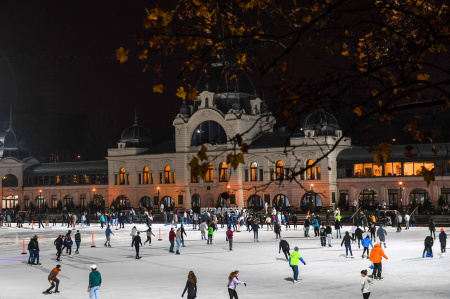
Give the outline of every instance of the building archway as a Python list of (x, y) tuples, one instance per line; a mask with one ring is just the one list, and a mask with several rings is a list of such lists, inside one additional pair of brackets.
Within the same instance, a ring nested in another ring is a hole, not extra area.
[(39, 209), (44, 207), (45, 201), (45, 197), (41, 194), (37, 196), (35, 200), (35, 206)]
[(314, 211), (321, 208), (323, 204), (322, 205), (322, 200), (320, 196), (317, 193), (313, 192), (306, 192), (301, 199), (300, 203), (304, 201), (302, 200), (305, 200), (307, 205), (309, 204), (312, 207), (313, 211)]
[(359, 203), (359, 208), (360, 206), (362, 210), (374, 210), (378, 207), (379, 203), (378, 199), (378, 195), (374, 190), (370, 189), (365, 189), (360, 192), (360, 193), (358, 197)]
[(173, 211), (175, 207), (175, 204), (173, 199), (169, 196), (164, 196), (159, 203), (164, 205), (164, 210), (167, 211)]
[(103, 195), (99, 194), (94, 194), (93, 203), (93, 208), (99, 210), (104, 210), (105, 206), (105, 201)]
[(201, 198), (198, 194), (194, 194), (191, 199), (191, 206), (193, 211), (198, 214), (200, 213), (201, 203)]
[(228, 193), (226, 192), (224, 192), (220, 194), (218, 198), (218, 203), (219, 203), (221, 207), (228, 207), (228, 203), (229, 203), (228, 201), (230, 197)]
[(416, 202), (418, 206), (419, 204), (419, 210), (421, 213), (423, 208), (427, 209), (431, 207), (430, 206), (426, 206), (426, 204), (430, 205), (431, 201), (430, 195), (429, 192), (423, 189), (418, 188), (413, 190), (412, 190), (410, 194), (409, 195), (409, 203), (413, 204), (414, 199)]
[(249, 197), (247, 201), (247, 207), (248, 209), (252, 209), (254, 211), (259, 211), (263, 209), (264, 205), (262, 198), (256, 194), (254, 194)]
[(12, 174), (8, 174), (4, 176), (2, 180), (2, 187), (18, 187), (18, 180), (16, 176)]
[(146, 209), (147, 211), (152, 209), (153, 207), (153, 203), (150, 197), (146, 196), (145, 196), (141, 198), (139, 203), (140, 207), (142, 207)]
[(121, 195), (116, 198), (116, 207), (120, 208), (118, 209), (123, 209), (130, 208), (130, 202), (129, 198), (124, 195)]
[(277, 211), (283, 210), (290, 206), (290, 204), (289, 200), (287, 196), (283, 194), (277, 194), (273, 199), (273, 201), (272, 206), (275, 207)]

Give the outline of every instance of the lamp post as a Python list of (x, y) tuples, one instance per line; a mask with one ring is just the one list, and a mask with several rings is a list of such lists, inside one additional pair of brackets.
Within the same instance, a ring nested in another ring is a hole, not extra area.
[[(96, 190), (94, 187), (92, 190), (93, 194), (92, 201), (94, 205), (98, 205), (95, 203), (95, 194)], [(90, 212), (89, 209), (90, 210), (88, 206), (88, 213)]]
[(399, 211), (400, 209), (401, 211), (402, 205), (402, 196), (403, 182), (401, 181), (400, 180), (399, 185), (400, 201)]
[(39, 197), (38, 206), (39, 210), (41, 207), (42, 195), (42, 191), (40, 188), (39, 193)]
[(161, 214), (164, 212), (162, 208), (161, 210), (160, 195), (160, 188), (158, 185), (157, 189), (157, 193), (158, 205), (159, 205)]

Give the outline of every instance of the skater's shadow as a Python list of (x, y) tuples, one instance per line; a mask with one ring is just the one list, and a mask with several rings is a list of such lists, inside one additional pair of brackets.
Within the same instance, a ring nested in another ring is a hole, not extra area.
[(280, 258), (276, 258), (277, 261), (282, 261), (286, 262), (286, 259)]
[(293, 277), (289, 277), (284, 279), (286, 281), (294, 282), (294, 278)]

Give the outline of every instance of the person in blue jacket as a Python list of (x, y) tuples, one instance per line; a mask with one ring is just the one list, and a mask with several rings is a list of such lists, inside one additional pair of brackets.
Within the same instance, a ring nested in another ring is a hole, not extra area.
[(312, 223), (314, 228), (315, 237), (318, 237), (320, 235), (319, 232), (319, 220), (318, 222), (317, 218), (315, 218)]
[(364, 258), (364, 254), (367, 250), (367, 259), (369, 259), (369, 246), (372, 246), (373, 249), (373, 243), (372, 245), (371, 239), (369, 234), (367, 234), (365, 238), (361, 240), (361, 243), (364, 249), (363, 251), (362, 258)]

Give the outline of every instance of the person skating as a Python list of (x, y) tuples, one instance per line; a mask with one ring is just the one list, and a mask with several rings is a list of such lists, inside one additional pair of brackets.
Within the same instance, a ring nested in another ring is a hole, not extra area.
[(202, 221), (200, 225), (199, 224), (199, 228), (201, 232), (201, 236), (202, 240), (206, 240), (207, 239), (206, 236), (206, 231), (208, 228), (208, 227), (205, 221)]
[(355, 236), (356, 228), (357, 228), (356, 224), (353, 224), (351, 228), (352, 238), (356, 240)]
[(226, 232), (226, 239), (229, 243), (229, 250), (232, 251), (233, 249), (232, 250), (233, 242), (233, 231), (232, 231), (230, 226), (228, 226), (228, 230)]
[(306, 263), (300, 255), (298, 251), (299, 248), (296, 246), (295, 245), (294, 250), (290, 255), (289, 260), (289, 264), (293, 271), (294, 277), (294, 282), (295, 284), (299, 283), (298, 280), (298, 265), (299, 259), (305, 266), (306, 264)]
[(375, 244), (370, 253), (370, 261), (372, 261), (373, 265), (373, 271), (372, 278), (378, 280), (382, 280), (381, 274), (382, 270), (382, 256), (386, 259), (388, 259), (383, 250), (380, 243), (376, 243), (378, 244)]
[(79, 254), (79, 249), (81, 242), (81, 235), (78, 229), (75, 235), (76, 250), (75, 253), (78, 254)]
[(290, 248), (289, 244), (286, 240), (282, 239), (280, 239), (279, 246), (279, 253), (280, 253), (282, 249), (285, 256), (287, 262), (288, 260), (289, 262), (290, 251), (289, 253)]
[(252, 226), (254, 234), (254, 242), (259, 242), (258, 237), (259, 226), (258, 221), (253, 221), (252, 224), (253, 222)]
[(208, 229), (208, 235), (207, 244), (211, 244), (212, 246), (213, 235), (215, 227), (215, 225), (213, 221), (212, 221), (209, 226)]
[(294, 230), (298, 229), (297, 228), (297, 225), (298, 219), (295, 213), (292, 217), (293, 227), (294, 225)]
[(359, 226), (358, 225), (355, 231), (355, 235), (357, 239), (358, 247), (359, 249), (360, 247), (360, 245), (363, 238), (363, 232)]
[(276, 235), (276, 239), (277, 241), (279, 237), (281, 240), (281, 226), (279, 222), (277, 221), (274, 225), (274, 231)]
[(349, 257), (348, 253), (350, 250), (350, 254), (352, 259), (354, 258), (352, 253), (351, 246), (351, 241), (355, 241), (355, 239), (351, 237), (348, 231), (346, 231), (341, 243), (341, 248), (345, 242), (346, 254), (347, 259)]
[(331, 223), (328, 223), (326, 229), (326, 234), (328, 243), (328, 247), (332, 247), (331, 243), (332, 237), (332, 228), (330, 224)]
[(385, 238), (387, 234), (386, 230), (383, 228), (383, 224), (380, 224), (380, 226), (377, 231), (377, 236), (379, 237), (380, 243), (383, 243), (384, 247), (385, 249), (386, 247), (386, 243)]
[(185, 235), (187, 238), (187, 235), (184, 227), (182, 223), (181, 226), (181, 241), (182, 247), (185, 247), (184, 238)]
[(179, 250), (180, 248), (182, 235), (181, 231), (181, 227), (177, 229), (176, 234), (176, 243), (177, 245), (176, 254), (180, 254)]
[(69, 256), (71, 255), (73, 242), (70, 236), (71, 235), (67, 236), (66, 245), (66, 253), (70, 254), (69, 255)]
[(51, 285), (47, 290), (42, 293), (46, 294), (50, 294), (52, 293), (51, 291), (54, 287), (55, 289), (54, 293), (59, 293), (59, 289), (58, 291), (59, 285), (59, 280), (57, 277), (58, 274), (61, 270), (61, 265), (58, 264), (50, 273), (48, 276), (48, 280)]
[(367, 250), (367, 259), (369, 259), (369, 246), (372, 246), (373, 249), (373, 245), (369, 236), (369, 234), (368, 234), (365, 236), (367, 237), (362, 240), (361, 239), (361, 243), (364, 249), (363, 251), (362, 258), (364, 258), (364, 254)]
[(318, 237), (319, 235), (319, 222), (317, 218), (315, 218), (312, 223), (314, 230), (315, 237)]
[(326, 246), (326, 229), (323, 223), (322, 226), (319, 230), (319, 234), (321, 243), (321, 246), (324, 247)]
[(131, 229), (130, 235), (132, 238), (132, 245), (130, 246), (133, 246), (133, 242), (134, 238), (137, 234), (138, 230), (137, 230), (136, 226), (133, 226), (132, 231)]
[(186, 285), (182, 294), (181, 297), (183, 297), (187, 290), (187, 299), (194, 299), (196, 298), (197, 290), (197, 279), (193, 271), (190, 271), (187, 279)]
[(371, 223), (369, 228), (370, 232), (371, 241), (374, 242), (376, 241), (376, 231), (377, 231), (375, 222), (373, 222)]
[(147, 239), (148, 240), (144, 241), (144, 246), (145, 244), (145, 243), (149, 242), (149, 246), (151, 246), (151, 237), (152, 235), (155, 236), (152, 232), (152, 230), (151, 226), (149, 226), (146, 232)]
[(311, 223), (309, 217), (306, 217), (304, 224), (304, 237), (309, 237), (309, 231)]
[(410, 222), (410, 215), (406, 213), (404, 217), (405, 223), (405, 230), (409, 230)]
[(334, 223), (336, 232), (336, 238), (342, 238), (341, 233), (342, 224), (341, 223), (337, 218), (335, 221), (335, 225)]
[(430, 235), (431, 237), (432, 235), (435, 240), (435, 224), (434, 219), (430, 219), (429, 225)]
[(440, 229), (439, 239), (441, 247), (441, 258), (443, 258), (445, 257), (446, 249), (446, 242), (447, 236), (443, 228)]
[(106, 246), (104, 247), (111, 247), (110, 242), (110, 235), (112, 234), (114, 235), (111, 230), (110, 226), (108, 225), (105, 231), (105, 233), (106, 241), (104, 245)]
[(54, 244), (57, 250), (57, 261), (60, 261), (60, 257), (62, 252), (62, 247), (64, 242), (63, 240), (63, 236), (61, 235), (60, 234), (56, 240), (55, 238)]
[(92, 299), (99, 299), (99, 289), (101, 285), (102, 281), (101, 275), (99, 271), (98, 272), (97, 267), (95, 264), (90, 266), (91, 271), (89, 275), (89, 283), (87, 291), (89, 292), (89, 298)]
[[(33, 245), (33, 238), (30, 238), (30, 240), (28, 244), (29, 256), (27, 264), (29, 265), (33, 265), (34, 256)], [(1, 218), (0, 220), (1, 222)]]
[(361, 273), (361, 275), (363, 278), (361, 285), (361, 289), (363, 296), (364, 299), (368, 299), (370, 296), (370, 284), (374, 283), (373, 282), (367, 275), (367, 270), (362, 270)]
[(39, 256), (40, 250), (39, 246), (38, 237), (36, 234), (32, 239), (31, 241), (32, 245), (33, 254), (32, 265), (41, 265), (41, 263), (39, 261)]
[(227, 287), (228, 287), (228, 291), (230, 298), (231, 299), (238, 299), (238, 296), (236, 290), (237, 285), (242, 284), (244, 284), (246, 287), (246, 283), (241, 281), (239, 281), (239, 276), (240, 272), (237, 270), (235, 271), (230, 273), (229, 277), (228, 278), (229, 281)]
[(176, 234), (173, 227), (172, 227), (169, 233), (169, 241), (171, 245), (170, 246), (169, 252), (172, 253), (174, 253), (174, 245)]
[(139, 255), (139, 247), (143, 245), (142, 244), (140, 236), (140, 232), (137, 232), (137, 235), (133, 238), (133, 242), (132, 245), (134, 245), (136, 252), (136, 259), (140, 259), (141, 257)]
[(400, 213), (398, 213), (398, 216), (397, 214), (396, 218), (397, 232), (401, 232), (402, 228), (401, 227), (402, 217)]
[(431, 236), (427, 236), (424, 241), (424, 249), (422, 257), (424, 258), (426, 253), (426, 257), (430, 257), (433, 258), (432, 246), (434, 245), (434, 240)]

